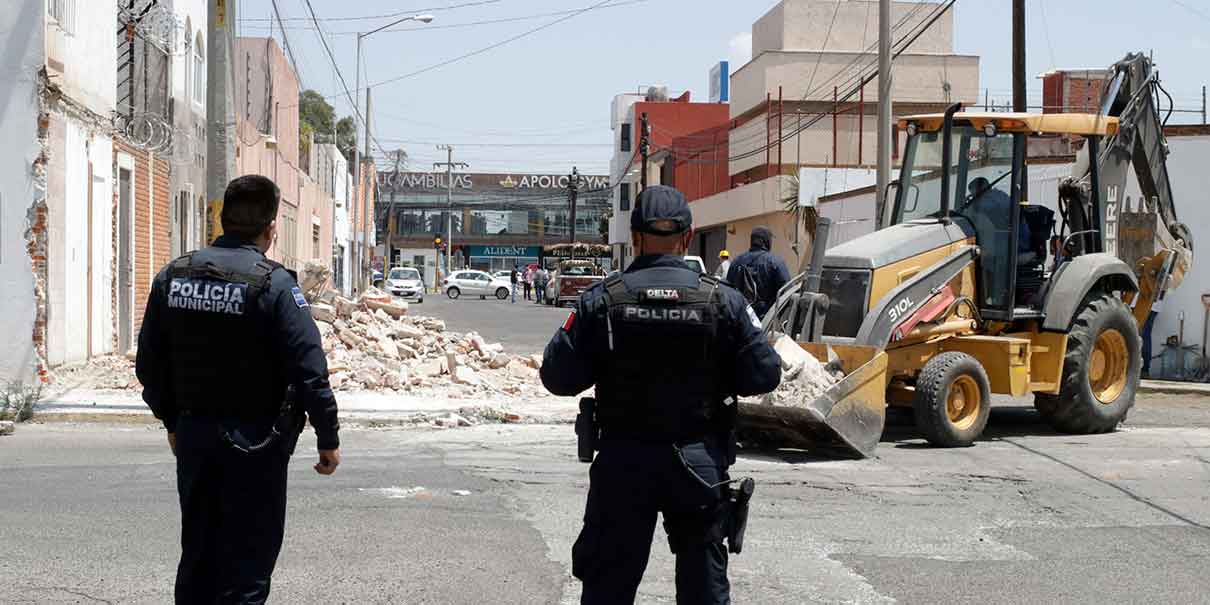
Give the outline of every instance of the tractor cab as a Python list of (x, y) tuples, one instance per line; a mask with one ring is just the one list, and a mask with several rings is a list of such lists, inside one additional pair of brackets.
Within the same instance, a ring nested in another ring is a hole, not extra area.
[[(946, 225), (951, 244), (957, 236), (978, 245), (976, 302), (982, 317), (1005, 321), (1038, 317), (1041, 312), (1043, 290), (1048, 274), (1047, 259), (1056, 222), (1055, 212), (1045, 206), (1029, 204), (1025, 169), (1030, 139), (1063, 135), (1079, 135), (1088, 139), (1088, 149), (1093, 151), (1099, 138), (1117, 132), (1117, 119), (1103, 116), (1078, 114), (960, 113), (956, 106), (944, 114), (911, 116), (899, 120), (899, 130), (908, 134), (899, 181), (893, 186), (894, 197), (887, 223), (894, 229), (928, 229), (928, 225)], [(1096, 183), (1096, 163), (1092, 164), (1092, 183)]]

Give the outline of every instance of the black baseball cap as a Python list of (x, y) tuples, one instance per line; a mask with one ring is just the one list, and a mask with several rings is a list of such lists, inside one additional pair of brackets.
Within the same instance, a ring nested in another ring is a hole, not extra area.
[[(692, 227), (692, 216), (687, 202), (683, 194), (675, 188), (661, 185), (646, 187), (639, 195), (630, 217), (631, 230), (656, 235), (673, 235), (682, 233)], [(655, 227), (655, 223), (661, 221), (671, 221), (676, 224), (676, 228), (668, 230)]]

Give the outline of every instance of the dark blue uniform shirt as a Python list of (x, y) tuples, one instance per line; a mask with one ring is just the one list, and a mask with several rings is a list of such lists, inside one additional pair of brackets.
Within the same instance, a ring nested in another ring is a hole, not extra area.
[(758, 298), (752, 305), (758, 316), (763, 318), (768, 311), (776, 302), (777, 293), (791, 278), (787, 267), (783, 260), (766, 249), (754, 248), (743, 254), (731, 263), (725, 280), (734, 287), (740, 287), (738, 269), (746, 266), (753, 276), (759, 287)]
[[(600, 381), (593, 357), (607, 348), (605, 343), (607, 336), (604, 319), (606, 314), (604, 283), (599, 283), (586, 290), (576, 304), (572, 315), (547, 345), (540, 374), (545, 387), (555, 395), (568, 396), (577, 395)], [(776, 388), (780, 381), (780, 358), (761, 334), (759, 321), (741, 294), (726, 285), (719, 288), (723, 310), (718, 335), (731, 363), (721, 371), (727, 372), (722, 381), (730, 387), (730, 394), (745, 396), (766, 393)], [(623, 275), (628, 287), (694, 288), (698, 286), (699, 274), (689, 268), (682, 258), (674, 256), (654, 255), (636, 258)], [(677, 343), (656, 343), (651, 345), (668, 347), (669, 354), (675, 354)]]
[[(221, 416), (231, 412), (230, 402), (236, 402), (240, 416), (270, 418), (278, 414), (287, 384), (295, 386), (296, 405), (305, 410), (316, 432), (319, 449), (334, 449), (339, 446), (336, 402), (328, 380), (328, 372), (321, 337), (294, 275), (280, 266), (272, 271), (267, 289), (256, 299), (256, 308), (243, 310), (252, 314), (252, 328), (238, 333), (188, 334), (206, 350), (183, 350), (180, 342), (173, 342), (172, 332), (191, 329), (199, 316), (169, 306), (169, 266), (154, 279), (139, 336), (136, 373), (144, 387), (143, 399), (171, 433), (183, 409), (198, 407), (190, 411)], [(228, 270), (246, 272), (266, 256), (254, 245), (223, 235), (212, 246), (193, 253), (193, 266), (209, 262)], [(205, 366), (189, 377), (180, 374), (182, 356), (200, 359)], [(201, 380), (209, 371), (214, 380)]]

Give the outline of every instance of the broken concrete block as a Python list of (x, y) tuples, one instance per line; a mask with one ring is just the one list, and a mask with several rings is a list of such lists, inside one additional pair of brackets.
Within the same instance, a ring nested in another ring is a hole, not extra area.
[(339, 389), (345, 385), (349, 379), (349, 374), (344, 371), (329, 375), (329, 381), (331, 389)]
[(528, 380), (532, 380), (537, 378), (538, 372), (524, 363), (512, 359), (507, 365), (507, 372), (509, 376), (517, 379)]
[(302, 270), (299, 275), (299, 285), (303, 293), (306, 300), (313, 303), (327, 287), (331, 272), (327, 265), (318, 259), (314, 259), (306, 262)]
[(431, 359), (421, 363), (414, 368), (418, 377), (438, 377), (445, 373), (445, 361), (442, 359)]
[(481, 336), (473, 332), (467, 335), (467, 339), (471, 347), (472, 348), (482, 353), (487, 353), (487, 343)]
[(313, 318), (318, 322), (333, 322), (336, 318), (336, 312), (335, 308), (329, 305), (321, 303), (312, 303), (309, 307)]
[(358, 305), (354, 302), (346, 298), (339, 296), (335, 298), (334, 303), (338, 316), (345, 319), (351, 318), (354, 312), (358, 309)]
[(384, 387), (397, 390), (401, 389), (404, 384), (398, 372), (387, 371), (383, 374), (382, 381)]
[(418, 358), (420, 354), (418, 351), (410, 346), (405, 342), (395, 342), (397, 349), (400, 358), (405, 360)]
[(392, 318), (399, 319), (408, 313), (408, 304), (402, 301), (396, 302), (391, 302), (389, 298), (385, 301), (381, 301), (373, 299), (363, 299), (364, 304), (369, 308), (376, 311), (380, 311)]
[(457, 384), (461, 384), (475, 386), (479, 385), (481, 381), (475, 371), (469, 367), (464, 365), (458, 365), (452, 373), (452, 380)]
[(393, 341), (388, 338), (388, 339), (379, 340), (376, 344), (379, 352), (382, 356), (392, 360), (397, 360), (401, 357), (397, 346)]
[(381, 373), (373, 369), (367, 367), (363, 367), (354, 374), (353, 379), (362, 384), (365, 388), (372, 389), (382, 386), (382, 377)]
[(498, 369), (507, 366), (511, 360), (508, 355), (502, 353), (498, 353), (490, 358), (488, 366), (492, 369)]
[(352, 330), (346, 330), (339, 333), (339, 338), (348, 348), (355, 350), (360, 350), (366, 345), (365, 340), (358, 336)]
[(447, 351), (444, 356), (445, 366), (448, 372), (452, 374), (459, 365), (456, 353), (452, 351)]
[(375, 317), (381, 320), (388, 322), (392, 319), (387, 313), (380, 308), (378, 308), (373, 313)]
[(401, 322), (392, 327), (391, 332), (391, 336), (397, 339), (408, 340), (417, 340), (422, 339), (425, 335), (425, 330), (405, 322)]
[(484, 353), (490, 355), (492, 355), (503, 352), (504, 348), (502, 344), (498, 343), (491, 343), (486, 346)]
[(365, 325), (369, 325), (374, 323), (373, 316), (368, 313), (361, 311), (355, 311), (352, 316), (352, 321), (358, 324)]
[(438, 319), (426, 318), (422, 324), (425, 329), (440, 333), (446, 331), (446, 325), (444, 321)]

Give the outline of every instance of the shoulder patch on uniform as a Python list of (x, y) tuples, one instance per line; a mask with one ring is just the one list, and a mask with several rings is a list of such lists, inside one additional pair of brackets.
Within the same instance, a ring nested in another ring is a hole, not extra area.
[(755, 312), (752, 306), (748, 305), (746, 308), (746, 313), (751, 323), (758, 329), (762, 329), (762, 324), (760, 319)]
[(572, 310), (562, 326), (563, 331), (569, 331), (574, 324), (576, 316), (575, 310)]
[(295, 286), (291, 288), (291, 292), (295, 302), (298, 308), (304, 308), (309, 306), (309, 304), (306, 300), (299, 286)]

